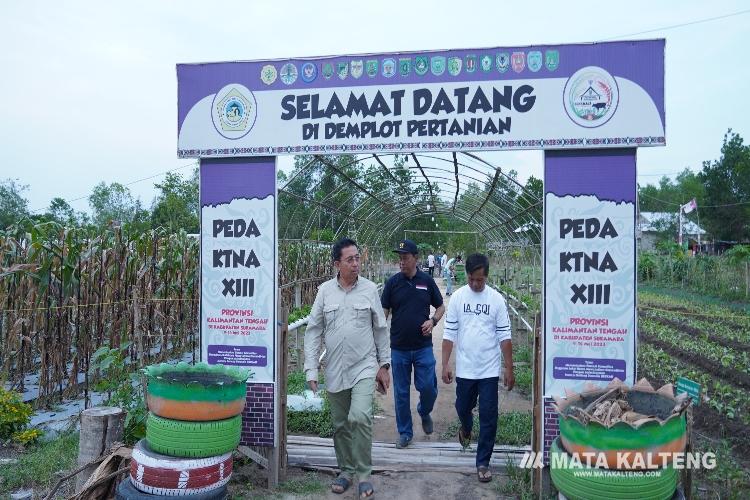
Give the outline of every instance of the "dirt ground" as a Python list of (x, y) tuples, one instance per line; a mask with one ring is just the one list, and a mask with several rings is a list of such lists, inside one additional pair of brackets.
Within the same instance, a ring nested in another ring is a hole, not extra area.
[[(517, 495), (503, 493), (508, 479), (498, 471), (494, 471), (492, 483), (479, 483), (475, 475), (440, 471), (442, 472), (390, 472), (374, 474), (371, 479), (376, 499), (420, 499), (463, 500), (504, 499), (517, 498)], [(306, 499), (349, 500), (359, 498), (356, 482), (343, 494), (331, 493), (329, 485), (334, 476), (321, 472), (312, 472), (293, 467), (288, 468), (286, 481), (273, 491), (266, 488), (265, 471), (252, 462), (241, 465), (235, 463), (235, 470), (229, 486), (230, 498), (237, 499)]]

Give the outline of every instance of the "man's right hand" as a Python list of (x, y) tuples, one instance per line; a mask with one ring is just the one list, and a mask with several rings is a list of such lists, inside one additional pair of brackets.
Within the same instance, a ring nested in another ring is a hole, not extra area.
[(318, 387), (318, 382), (315, 380), (309, 380), (308, 383), (311, 389), (315, 395), (317, 395)]
[(453, 372), (450, 367), (450, 366), (447, 365), (443, 367), (442, 372), (442, 379), (445, 384), (451, 384), (453, 381)]

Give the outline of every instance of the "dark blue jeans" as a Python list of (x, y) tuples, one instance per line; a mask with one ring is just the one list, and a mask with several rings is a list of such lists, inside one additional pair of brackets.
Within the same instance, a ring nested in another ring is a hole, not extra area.
[(466, 379), (456, 377), (456, 401), (455, 405), (464, 433), (468, 435), (473, 426), (473, 416), (472, 411), (479, 399), (479, 414), (480, 430), (477, 445), (476, 466), (489, 466), (490, 460), (494, 446), (497, 428), (498, 410), (498, 391), (499, 377), (494, 377), (482, 379)]
[(437, 379), (435, 371), (436, 362), (431, 345), (417, 350), (401, 350), (391, 349), (391, 355), (395, 408), (397, 428), (400, 435), (404, 435), (409, 438), (413, 438), (413, 429), (410, 402), (410, 396), (412, 365), (414, 368), (414, 381), (415, 387), (420, 394), (417, 410), (421, 417), (428, 416), (432, 410), (437, 397)]

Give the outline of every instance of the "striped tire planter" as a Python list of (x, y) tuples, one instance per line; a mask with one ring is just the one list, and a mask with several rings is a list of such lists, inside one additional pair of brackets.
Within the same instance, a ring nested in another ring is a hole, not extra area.
[(161, 364), (147, 367), (146, 371), (148, 382), (146, 399), (149, 410), (160, 417), (186, 421), (206, 421), (223, 420), (241, 414), (245, 406), (247, 386), (246, 384), (247, 372), (233, 367), (226, 367), (222, 365), (208, 365), (201, 363), (193, 366), (182, 363), (176, 365)]
[[(570, 500), (599, 500), (603, 499), (618, 500), (667, 500), (672, 498), (678, 482), (678, 471), (671, 466), (662, 469), (643, 471), (639, 474), (632, 471), (626, 471), (603, 469), (599, 469), (582, 464), (572, 463), (570, 455), (560, 446), (560, 440), (558, 437), (550, 446), (550, 476), (556, 488)], [(568, 466), (559, 466), (567, 462)]]
[(157, 495), (143, 492), (135, 488), (131, 481), (130, 477), (126, 477), (123, 481), (118, 484), (115, 495), (115, 500), (163, 500), (167, 499), (188, 500), (225, 500), (229, 497), (226, 485), (220, 487), (211, 491), (187, 495)]
[(620, 422), (608, 428), (593, 421), (584, 426), (574, 418), (559, 416), (560, 439), (563, 447), (571, 454), (601, 453), (606, 456), (608, 467), (612, 469), (618, 468), (617, 453), (630, 453), (628, 461), (632, 469), (640, 469), (639, 464), (649, 464), (648, 456), (660, 457), (659, 453), (667, 453), (670, 462), (673, 453), (683, 452), (686, 444), (686, 417), (684, 413), (673, 417), (662, 423), (652, 421), (635, 428), (628, 424)]
[(239, 443), (241, 434), (242, 416), (238, 415), (229, 419), (206, 422), (193, 422), (167, 419), (149, 413), (146, 424), (146, 439), (151, 450), (157, 453), (177, 457), (202, 458), (222, 455), (235, 449)]
[(184, 459), (162, 455), (155, 452), (150, 449), (146, 440), (141, 440), (134, 446), (130, 466), (130, 481), (139, 490), (150, 494), (179, 496), (190, 495), (211, 491), (223, 486), (229, 481), (232, 471), (232, 452), (217, 456), (195, 459)]

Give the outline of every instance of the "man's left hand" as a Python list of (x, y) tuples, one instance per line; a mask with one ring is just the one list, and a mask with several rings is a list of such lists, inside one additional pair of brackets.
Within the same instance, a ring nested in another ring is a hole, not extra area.
[(428, 319), (428, 320), (424, 322), (421, 326), (422, 335), (427, 336), (431, 335), (434, 325), (432, 319)]
[(389, 370), (383, 367), (381, 367), (378, 371), (376, 375), (376, 388), (382, 388), (383, 389), (382, 393), (385, 394), (390, 386), (390, 377)]

